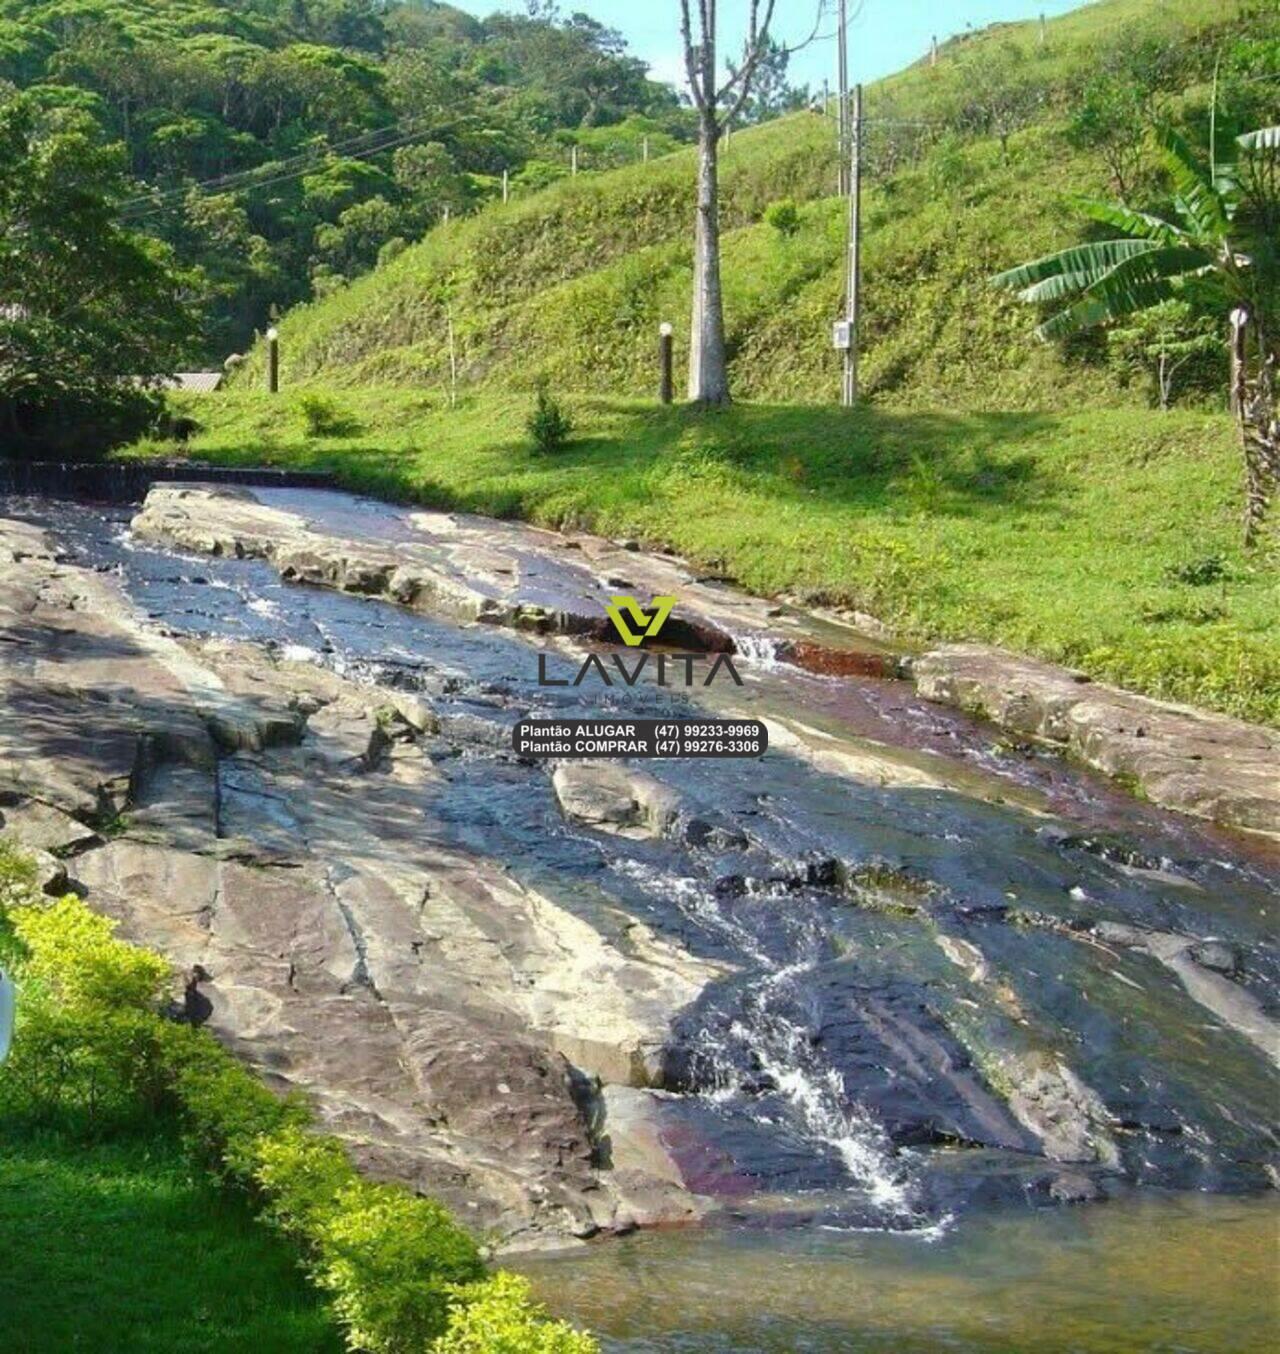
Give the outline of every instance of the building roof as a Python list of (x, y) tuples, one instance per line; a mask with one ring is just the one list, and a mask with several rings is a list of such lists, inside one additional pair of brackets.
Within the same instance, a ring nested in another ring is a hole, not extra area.
[(221, 387), (225, 373), (221, 371), (176, 372), (166, 383), (167, 388), (188, 391), (208, 393), (216, 391)]

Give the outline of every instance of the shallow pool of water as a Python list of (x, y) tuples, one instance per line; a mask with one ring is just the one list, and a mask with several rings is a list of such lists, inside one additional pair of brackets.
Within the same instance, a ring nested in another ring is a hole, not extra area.
[(592, 1327), (608, 1351), (832, 1354), (836, 1351), (1064, 1352), (1163, 1351), (1234, 1354), (1280, 1348), (1280, 1208), (1272, 1199), (1150, 1194), (1091, 1207), (1060, 1210), (1010, 1210), (971, 1216), (940, 1235), (729, 1229), (652, 1232), (555, 1257), (515, 1261), (557, 1313)]

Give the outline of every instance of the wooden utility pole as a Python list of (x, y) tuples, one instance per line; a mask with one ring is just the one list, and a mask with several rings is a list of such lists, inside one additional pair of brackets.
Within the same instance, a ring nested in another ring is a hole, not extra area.
[(856, 405), (859, 393), (858, 367), (859, 347), (861, 189), (862, 167), (863, 115), (862, 87), (860, 83), (854, 87), (850, 167), (848, 265), (846, 299), (846, 318), (849, 327), (848, 344), (844, 351), (842, 403), (846, 408)]
[(849, 191), (849, 79), (847, 33), (847, 0), (838, 0), (837, 45), (837, 75), (838, 85), (837, 102), (838, 194), (844, 197)]

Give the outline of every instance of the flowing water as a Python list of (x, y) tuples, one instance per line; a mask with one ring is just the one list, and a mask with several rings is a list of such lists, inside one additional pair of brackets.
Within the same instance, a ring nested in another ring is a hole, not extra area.
[[(1265, 1202), (1126, 1193), (1133, 1181), (1165, 1189), (1258, 1190), (1264, 1183), (1280, 1084), (1260, 1052), (1214, 1022), (1147, 959), (1085, 946), (1064, 931), (1081, 920), (1107, 919), (1229, 942), (1246, 959), (1237, 980), (1273, 1005), (1279, 972), (1272, 910), (1279, 871), (1274, 849), (1153, 810), (1046, 754), (1002, 743), (990, 729), (920, 702), (905, 683), (814, 678), (781, 664), (764, 636), (739, 645), (745, 687), (719, 691), (538, 686), (538, 648), (556, 677), (576, 673), (578, 655), (562, 642), (438, 620), (373, 601), (285, 584), (265, 563), (186, 556), (133, 542), (122, 510), (14, 500), (4, 510), (49, 524), (75, 561), (116, 573), (140, 610), (169, 633), (245, 639), (367, 681), (426, 692), (442, 716), (441, 736), (426, 747), (449, 781), (438, 808), (446, 832), (597, 924), (621, 910), (726, 970), (674, 1029), (660, 1099), (667, 1139), (691, 1188), (721, 1202), (717, 1223), (694, 1233), (642, 1235), (532, 1268), (557, 1309), (581, 1316), (628, 1350), (1265, 1348), (1275, 1326), (1275, 1214)], [(675, 841), (607, 839), (563, 821), (544, 771), (510, 754), (510, 727), (526, 715), (692, 716), (710, 710), (784, 718), (902, 772), (867, 784), (785, 751), (752, 761), (651, 763), (691, 806)], [(1104, 1098), (1119, 1128), (1115, 1200), (1083, 1211), (1046, 1208), (1049, 1181), (1034, 1141), (974, 1073), (970, 1053), (1030, 1039), (1047, 1048)], [(353, 538), (411, 539), (412, 523), (398, 510), (333, 493), (270, 491), (259, 495)], [(957, 956), (981, 954), (984, 976), (981, 999)], [(1053, 925), (1007, 925), (1011, 910)]]

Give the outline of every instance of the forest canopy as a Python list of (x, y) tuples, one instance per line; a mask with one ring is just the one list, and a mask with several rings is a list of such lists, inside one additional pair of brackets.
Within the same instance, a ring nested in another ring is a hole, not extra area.
[(478, 18), (429, 0), (0, 0), (0, 101), (24, 90), (30, 108), (44, 117), (74, 115), (82, 136), (119, 149), (119, 169), (133, 185), (117, 204), (120, 224), (166, 243), (184, 269), (201, 325), (189, 360), (216, 365), (282, 309), (365, 271), (448, 215), (468, 212), (500, 191), (503, 172), (518, 186), (544, 184), (569, 171), (569, 145), (579, 141), (585, 166), (603, 167), (637, 157), (646, 136), (656, 154), (690, 138), (689, 114), (672, 88), (654, 81), (617, 32), (581, 13), (564, 16), (554, 4), (532, 0), (526, 14)]

